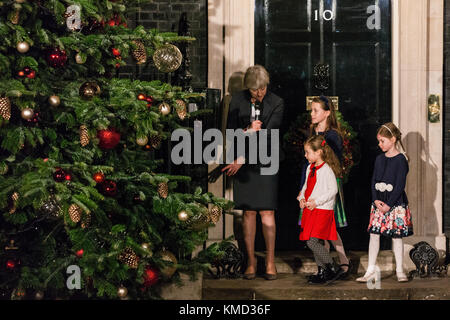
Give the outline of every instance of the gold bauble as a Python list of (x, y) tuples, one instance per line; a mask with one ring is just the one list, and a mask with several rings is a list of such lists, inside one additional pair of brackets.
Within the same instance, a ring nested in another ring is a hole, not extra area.
[(182, 55), (179, 49), (175, 46), (171, 44), (165, 44), (156, 50), (153, 56), (153, 60), (158, 70), (162, 72), (172, 72), (176, 70), (180, 67), (182, 60)]
[(75, 60), (77, 64), (84, 64), (85, 62), (85, 61), (81, 55), (79, 54), (81, 53), (77, 53), (75, 57)]
[(176, 266), (177, 262), (177, 260), (174, 254), (169, 251), (165, 250), (158, 252), (157, 256), (160, 256), (162, 260), (168, 262), (173, 263), (161, 269), (161, 273), (167, 277), (168, 278), (172, 277), (172, 276), (175, 272), (177, 268)]
[(189, 216), (186, 211), (183, 210), (179, 212), (178, 215), (178, 219), (183, 222), (187, 221), (189, 217)]
[(53, 95), (49, 97), (48, 101), (50, 105), (54, 107), (58, 107), (60, 104), (60, 100), (59, 96), (55, 95)]
[(167, 115), (171, 112), (171, 108), (169, 104), (165, 102), (163, 102), (158, 106), (159, 110), (162, 115)]
[(21, 117), (26, 120), (30, 120), (34, 115), (34, 113), (33, 109), (29, 108), (26, 108), (21, 111)]
[(44, 292), (42, 291), (37, 291), (35, 294), (35, 300), (42, 300), (44, 297)]
[(96, 82), (92, 81), (88, 81), (84, 83), (83, 83), (80, 88), (79, 91), (80, 96), (89, 99), (101, 93), (101, 90), (99, 86)]
[(128, 293), (128, 291), (126, 287), (122, 286), (120, 286), (117, 291), (117, 293), (118, 297), (122, 299), (126, 297)]
[(30, 47), (28, 43), (24, 41), (20, 41), (22, 42), (18, 42), (16, 47), (18, 52), (23, 53), (24, 53), (28, 52)]
[(146, 250), (150, 249), (150, 245), (147, 243), (142, 243), (141, 246), (142, 249)]
[(148, 137), (146, 136), (142, 137), (136, 139), (136, 143), (141, 146), (145, 146), (148, 142)]

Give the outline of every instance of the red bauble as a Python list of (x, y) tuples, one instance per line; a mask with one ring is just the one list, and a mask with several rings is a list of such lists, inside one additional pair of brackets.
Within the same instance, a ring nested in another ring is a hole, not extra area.
[(16, 265), (15, 261), (13, 260), (8, 260), (6, 263), (6, 268), (11, 270), (15, 269)]
[(27, 78), (34, 79), (35, 77), (35, 71), (33, 70), (27, 75), (26, 76)]
[(98, 183), (102, 183), (104, 181), (105, 177), (103, 173), (99, 172), (98, 172), (93, 175), (94, 182), (95, 180)]
[(111, 196), (115, 196), (117, 192), (117, 186), (116, 182), (113, 181), (108, 179), (105, 179), (101, 184), (102, 192), (104, 195)]
[(143, 94), (139, 94), (137, 98), (139, 99), (137, 100), (142, 100), (140, 101), (145, 100), (146, 100), (146, 96)]
[(120, 139), (120, 134), (114, 130), (113, 129), (109, 129), (107, 130), (99, 130), (97, 134), (97, 138), (98, 137), (100, 141), (99, 143), (99, 147), (103, 149), (113, 149), (119, 143)]
[(112, 48), (112, 51), (113, 55), (117, 57), (118, 56), (120, 56), (120, 51), (116, 48)]
[(85, 250), (81, 249), (77, 251), (76, 254), (77, 257), (80, 258), (83, 256), (84, 251)]
[(65, 176), (65, 180), (67, 181), (71, 181), (72, 180), (72, 176), (70, 174), (66, 174)]
[(153, 268), (149, 266), (146, 266), (146, 270), (145, 270), (143, 275), (144, 281), (144, 287), (147, 288), (157, 283), (158, 281), (159, 275), (157, 269)]
[(67, 55), (65, 51), (58, 48), (54, 49), (52, 49), (48, 50), (46, 58), (47, 59), (47, 63), (52, 67), (57, 68), (63, 67), (66, 63), (67, 59)]
[(66, 174), (64, 170), (60, 168), (56, 168), (56, 170), (53, 175), (54, 180), (57, 182), (64, 182), (62, 181), (66, 180)]

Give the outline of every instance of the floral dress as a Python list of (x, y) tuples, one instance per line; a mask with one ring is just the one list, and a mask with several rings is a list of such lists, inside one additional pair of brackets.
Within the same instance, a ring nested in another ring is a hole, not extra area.
[[(379, 234), (395, 238), (407, 237), (413, 235), (413, 225), (407, 197), (405, 191), (406, 177), (409, 170), (408, 163), (404, 155), (401, 153), (393, 157), (388, 157), (383, 154), (379, 155), (376, 159), (374, 173), (372, 179), (372, 201), (368, 230), (369, 233)], [(383, 213), (375, 206), (375, 200), (379, 200), (387, 204), (390, 208), (389, 212)]]

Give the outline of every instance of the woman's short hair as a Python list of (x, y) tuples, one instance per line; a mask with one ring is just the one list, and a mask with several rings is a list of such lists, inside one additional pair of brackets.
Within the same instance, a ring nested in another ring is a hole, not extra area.
[(267, 71), (263, 66), (259, 65), (256, 65), (249, 67), (246, 72), (244, 78), (244, 85), (247, 89), (251, 89), (255, 90), (266, 87), (269, 83), (270, 79), (269, 77), (269, 73)]

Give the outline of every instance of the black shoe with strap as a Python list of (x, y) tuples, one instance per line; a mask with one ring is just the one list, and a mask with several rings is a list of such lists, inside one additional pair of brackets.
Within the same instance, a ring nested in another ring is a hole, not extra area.
[(336, 266), (332, 264), (326, 264), (325, 267), (324, 275), (325, 283), (328, 285), (332, 284), (335, 281), (341, 277), (344, 272), (344, 270), (338, 266)]
[(325, 269), (321, 267), (319, 267), (318, 273), (315, 275), (310, 276), (309, 280), (308, 278), (308, 283), (311, 284), (322, 284), (326, 283), (325, 276)]
[(314, 277), (318, 275), (318, 274), (323, 272), (323, 268), (320, 266), (318, 266), (318, 270), (316, 274), (309, 275), (306, 277), (308, 281)]

